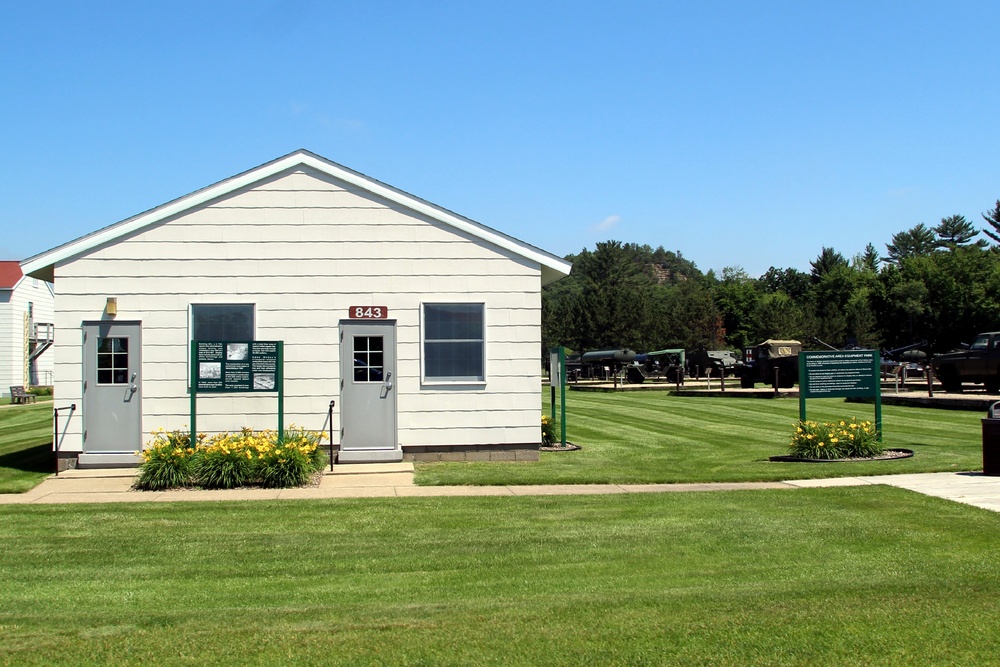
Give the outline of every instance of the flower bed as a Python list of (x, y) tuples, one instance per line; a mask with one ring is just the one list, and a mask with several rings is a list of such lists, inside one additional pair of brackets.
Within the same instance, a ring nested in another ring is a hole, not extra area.
[(854, 418), (837, 422), (820, 423), (813, 421), (799, 421), (789, 447), (789, 455), (797, 458), (820, 459), (872, 458), (881, 455), (883, 450), (874, 424), (869, 421), (859, 422)]
[(285, 431), (280, 443), (277, 432), (269, 430), (255, 432), (247, 427), (236, 433), (221, 433), (208, 438), (200, 433), (192, 448), (189, 434), (178, 430), (167, 432), (162, 429), (155, 431), (153, 439), (141, 453), (142, 461), (135, 488), (142, 490), (160, 490), (193, 486), (210, 489), (225, 489), (254, 485), (270, 488), (287, 488), (305, 485), (325, 464), (325, 453), (318, 447), (325, 434), (293, 427)]

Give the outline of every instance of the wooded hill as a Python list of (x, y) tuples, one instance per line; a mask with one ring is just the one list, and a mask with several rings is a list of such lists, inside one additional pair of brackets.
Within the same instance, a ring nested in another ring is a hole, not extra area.
[(594, 249), (567, 256), (574, 266), (570, 276), (543, 289), (543, 349), (561, 344), (578, 351), (625, 347), (641, 352), (672, 348), (741, 348), (769, 338), (793, 338), (807, 343), (813, 336), (839, 348), (851, 344), (873, 348), (893, 348), (926, 339), (935, 353), (951, 349), (982, 331), (1000, 330), (1000, 199), (995, 209), (982, 215), (988, 226), (980, 230), (961, 215), (946, 217), (935, 228), (921, 224), (893, 236), (883, 257), (870, 242), (864, 252), (848, 259), (832, 248), (823, 247), (808, 271), (774, 267), (754, 278), (737, 266), (704, 273), (678, 252), (615, 241), (598, 242)]

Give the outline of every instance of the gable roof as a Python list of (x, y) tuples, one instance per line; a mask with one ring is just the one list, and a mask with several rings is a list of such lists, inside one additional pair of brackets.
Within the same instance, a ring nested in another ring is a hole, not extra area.
[(64, 261), (168, 218), (287, 170), (300, 166), (309, 167), (426, 216), (539, 264), (543, 285), (568, 275), (572, 266), (569, 262), (550, 253), (343, 166), (304, 149), (300, 149), (287, 155), (197, 191), (24, 260), (19, 264), (24, 274), (50, 281), (54, 281), (54, 268), (57, 263)]
[(19, 283), (23, 276), (20, 265), (17, 261), (7, 260), (0, 262), (0, 289), (5, 290), (13, 289)]

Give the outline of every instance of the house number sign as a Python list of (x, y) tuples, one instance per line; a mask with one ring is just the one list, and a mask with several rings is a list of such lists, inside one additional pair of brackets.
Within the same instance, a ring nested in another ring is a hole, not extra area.
[(349, 308), (349, 319), (387, 319), (388, 315), (388, 309), (384, 306), (353, 306)]

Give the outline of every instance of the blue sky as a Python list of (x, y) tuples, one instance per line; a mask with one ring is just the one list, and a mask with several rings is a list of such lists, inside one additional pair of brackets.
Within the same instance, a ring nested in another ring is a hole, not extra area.
[(267, 2), (0, 2), (0, 158), (0, 258), (26, 258), (302, 147), (561, 256), (610, 238), (678, 250), (704, 270), (739, 265), (755, 276), (772, 266), (806, 269), (825, 245), (852, 256), (870, 242), (883, 252), (893, 233), (959, 213), (978, 224), (1000, 195), (1000, 3), (994, 1), (680, 2)]

